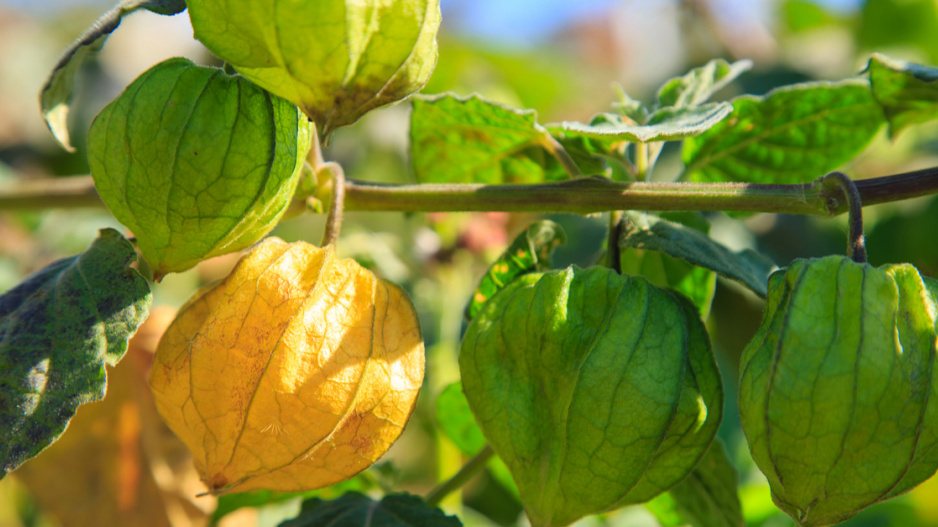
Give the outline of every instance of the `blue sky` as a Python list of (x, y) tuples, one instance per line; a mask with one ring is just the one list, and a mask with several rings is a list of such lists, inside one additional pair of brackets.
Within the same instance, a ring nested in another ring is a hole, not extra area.
[[(615, 0), (440, 0), (444, 18), (453, 29), (479, 38), (521, 43), (536, 41), (563, 26), (568, 20), (602, 11), (617, 1)], [(103, 10), (117, 0), (0, 0), (0, 5), (10, 5), (30, 12), (47, 13), (82, 5), (99, 6)], [(863, 0), (817, 0), (817, 2), (838, 10), (846, 11), (856, 8)], [(667, 0), (645, 0), (649, 2), (662, 2)]]

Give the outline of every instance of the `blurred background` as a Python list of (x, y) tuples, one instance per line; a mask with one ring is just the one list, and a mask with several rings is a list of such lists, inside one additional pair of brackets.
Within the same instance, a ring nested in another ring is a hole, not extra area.
[[(478, 93), (489, 99), (539, 111), (539, 123), (589, 119), (616, 100), (616, 83), (634, 98), (649, 100), (663, 81), (717, 57), (754, 60), (754, 69), (717, 95), (760, 94), (783, 84), (820, 79), (840, 79), (859, 75), (873, 50), (928, 65), (938, 65), (938, 0), (441, 0), (440, 61), (424, 93)], [(83, 408), (61, 441), (0, 482), (0, 527), (96, 525), (207, 525), (217, 507), (232, 504), (193, 496), (203, 490), (184, 451), (153, 413), (144, 382), (148, 358), (177, 307), (199, 286), (227, 274), (237, 256), (209, 260), (189, 272), (169, 276), (155, 288), (155, 314), (135, 339), (128, 359), (113, 371), (109, 399)], [(339, 250), (407, 288), (419, 309), (427, 343), (428, 374), (415, 417), (384, 462), (353, 486), (364, 489), (385, 487), (424, 494), (466, 460), (436, 426), (436, 396), (459, 376), (456, 360), (465, 304), (486, 267), (535, 216), (515, 214), (442, 214), (348, 213)], [(163, 59), (182, 55), (204, 65), (216, 62), (192, 36), (186, 12), (169, 18), (143, 11), (126, 18), (97, 57), (83, 67), (70, 126), (77, 153), (69, 155), (54, 142), (38, 112), (38, 91), (61, 51), (112, 4), (99, 0), (0, 0), (0, 188), (16, 179), (86, 175), (85, 134), (94, 115), (139, 74)], [(733, 285), (720, 282), (708, 322), (727, 388), (727, 412), (720, 432), (740, 473), (742, 503), (749, 526), (788, 527), (793, 522), (774, 508), (765, 481), (750, 461), (735, 409), (735, 383), (739, 354), (760, 321), (762, 302)], [(84, 250), (102, 227), (123, 228), (103, 209), (0, 211), (0, 291), (5, 291), (50, 261)], [(734, 249), (755, 248), (783, 267), (793, 259), (844, 252), (845, 221), (763, 214), (742, 219), (714, 213), (712, 235)], [(371, 113), (356, 125), (338, 130), (324, 155), (343, 164), (349, 177), (370, 181), (413, 182), (407, 157), (409, 105), (403, 104)], [(938, 199), (927, 198), (865, 208), (870, 263), (913, 262), (925, 275), (938, 276)], [(846, 170), (854, 178), (874, 177), (938, 165), (938, 126), (919, 126), (891, 141), (883, 134)], [(486, 472), (443, 504), (468, 526), (526, 526), (514, 492)], [(844, 524), (851, 526), (938, 526), (938, 482), (929, 481), (908, 495), (871, 508)], [(567, 231), (568, 244), (555, 252), (555, 266), (590, 265), (602, 250), (606, 218), (553, 215)], [(221, 525), (273, 525), (297, 513), (300, 498), (276, 495), (274, 505), (240, 509), (219, 519)], [(282, 222), (273, 234), (289, 240), (319, 241), (323, 225), (321, 216), (305, 215)], [(580, 521), (579, 526), (655, 526), (659, 523), (641, 506)], [(679, 148), (668, 148), (659, 163), (655, 179), (667, 180), (677, 174)]]

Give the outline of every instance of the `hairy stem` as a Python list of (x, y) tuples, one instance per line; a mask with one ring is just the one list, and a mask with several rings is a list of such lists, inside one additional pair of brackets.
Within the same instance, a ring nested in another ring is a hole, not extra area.
[[(833, 211), (829, 208), (822, 186), (816, 183), (783, 185), (736, 183), (668, 183), (614, 182), (600, 177), (585, 177), (567, 181), (532, 185), (442, 184), (387, 185), (347, 180), (345, 210), (420, 212), (496, 211), (519, 212), (554, 212), (584, 214), (621, 210), (670, 211), (706, 211), (711, 210), (821, 215), (828, 216), (847, 212), (847, 203), (839, 203)], [(21, 181), (0, 188), (0, 211), (102, 206), (90, 176)], [(938, 167), (919, 171), (854, 181), (864, 206), (897, 201), (938, 193)], [(305, 196), (297, 196), (292, 206), (297, 211), (305, 211)]]
[(494, 453), (490, 445), (486, 445), (457, 472), (457, 473), (434, 489), (426, 496), (425, 501), (429, 506), (437, 506), (447, 495), (463, 486), (482, 469)]

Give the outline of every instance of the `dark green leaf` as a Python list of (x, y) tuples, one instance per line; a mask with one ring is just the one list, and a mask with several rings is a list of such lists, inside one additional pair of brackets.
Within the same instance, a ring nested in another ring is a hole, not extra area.
[(667, 81), (660, 89), (658, 93), (658, 107), (693, 107), (698, 106), (705, 102), (716, 92), (734, 80), (741, 74), (752, 68), (752, 60), (742, 60), (731, 64), (722, 59), (714, 59), (702, 67), (696, 68), (684, 75)]
[(713, 103), (691, 108), (675, 108), (671, 107), (660, 109), (649, 116), (647, 124), (631, 124), (621, 116), (613, 114), (604, 114), (601, 119), (596, 119), (589, 125), (576, 122), (566, 122), (548, 126), (553, 134), (562, 134), (566, 137), (584, 137), (601, 140), (608, 143), (628, 141), (633, 142), (653, 142), (678, 140), (700, 134), (714, 126), (732, 112), (732, 106), (728, 103)]
[(216, 508), (212, 515), (210, 523), (214, 525), (224, 516), (244, 507), (259, 507), (271, 504), (280, 503), (298, 498), (306, 499), (316, 497), (323, 499), (332, 499), (350, 491), (366, 491), (374, 486), (367, 478), (360, 474), (350, 479), (329, 487), (310, 491), (285, 493), (266, 490), (261, 490), (239, 493), (230, 493), (219, 496)]
[[(456, 382), (446, 387), (439, 395), (437, 401), (437, 419), (443, 432), (459, 449), (465, 455), (472, 456), (478, 453), (486, 446), (487, 442), (481, 430), (478, 426), (463, 392), (461, 382)], [(492, 475), (506, 490), (518, 497), (517, 488), (507, 467), (499, 457), (495, 456), (486, 464)]]
[(745, 524), (737, 491), (737, 472), (727, 456), (723, 442), (717, 439), (711, 446), (709, 451), (688, 477), (671, 489), (670, 493), (676, 505), (677, 510), (693, 527), (744, 527)]
[(654, 216), (640, 213), (631, 213), (623, 216), (624, 224), (619, 246), (654, 251), (659, 251), (676, 258), (682, 259), (694, 265), (712, 270), (724, 277), (740, 282), (761, 297), (765, 297), (767, 290), (767, 278), (775, 268), (774, 264), (758, 253), (748, 250), (734, 253), (697, 230), (663, 220)]
[(470, 320), (481, 308), (483, 304), (501, 288), (519, 275), (530, 272), (550, 269), (550, 253), (558, 246), (566, 242), (564, 231), (558, 224), (548, 220), (533, 222), (523, 233), (519, 234), (508, 248), (490, 267), (482, 279), (465, 312), (465, 317)]
[(93, 24), (67, 49), (54, 67), (40, 93), (41, 112), (50, 130), (57, 140), (70, 152), (75, 151), (71, 145), (67, 124), (68, 115), (77, 75), (85, 59), (91, 54), (101, 49), (109, 35), (118, 27), (123, 17), (139, 9), (145, 9), (164, 15), (175, 15), (186, 8), (185, 0), (122, 0)]
[(130, 265), (137, 260), (132, 245), (114, 229), (104, 229), (89, 249), (80, 255), (54, 262), (0, 297), (0, 459), (1, 477), (41, 451), (59, 437), (80, 405), (102, 399), (106, 391), (107, 377), (105, 365), (115, 365), (127, 350), (127, 342), (147, 315), (151, 299), (149, 285)]
[(297, 518), (281, 523), (279, 527), (459, 527), (463, 524), (454, 516), (448, 516), (439, 509), (428, 506), (418, 497), (405, 494), (389, 495), (378, 501), (356, 492), (351, 492), (334, 501), (327, 501), (317, 498), (313, 498), (304, 502), (301, 513)]
[(870, 92), (867, 81), (845, 81), (837, 83), (819, 82), (788, 86), (777, 89), (762, 97), (744, 96), (731, 101), (734, 108), (728, 117), (697, 137), (685, 140), (682, 156), (686, 166), (684, 177), (697, 181), (732, 181), (787, 184), (808, 182), (848, 162), (870, 142), (884, 122), (882, 111)]
[(873, 96), (882, 107), (889, 122), (889, 135), (894, 138), (905, 128), (911, 125), (923, 123), (938, 118), (938, 69), (893, 59), (880, 54), (875, 54), (871, 57), (867, 70), (870, 76)]
[(543, 147), (551, 139), (548, 132), (536, 122), (536, 112), (532, 110), (521, 110), (487, 101), (477, 96), (462, 98), (446, 94), (438, 96), (414, 99), (411, 123), (411, 154), (417, 179), (421, 182), (460, 183), (536, 183), (567, 178), (566, 173), (546, 170), (552, 156)]

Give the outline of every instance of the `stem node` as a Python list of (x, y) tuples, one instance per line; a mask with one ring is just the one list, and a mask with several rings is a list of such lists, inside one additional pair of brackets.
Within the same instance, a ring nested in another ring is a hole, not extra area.
[(849, 257), (858, 263), (866, 263), (867, 259), (862, 216), (862, 197), (856, 184), (852, 179), (842, 172), (834, 171), (818, 179), (821, 194), (824, 198), (831, 216), (837, 215), (841, 206), (841, 198), (845, 202), (848, 212), (849, 234), (847, 253)]

